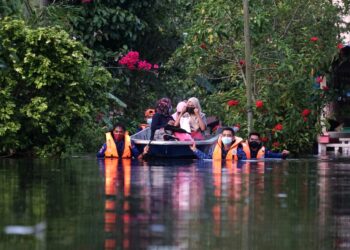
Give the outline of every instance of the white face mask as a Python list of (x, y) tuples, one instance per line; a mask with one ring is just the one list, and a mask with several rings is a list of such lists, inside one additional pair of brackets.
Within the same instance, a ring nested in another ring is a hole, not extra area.
[(152, 121), (152, 118), (147, 118), (147, 124), (150, 125), (151, 125)]
[(230, 137), (222, 137), (222, 141), (224, 145), (228, 145), (232, 143), (232, 138)]

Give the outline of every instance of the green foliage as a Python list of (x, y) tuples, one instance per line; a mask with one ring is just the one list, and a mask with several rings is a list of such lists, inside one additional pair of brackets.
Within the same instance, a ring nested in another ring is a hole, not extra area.
[[(288, 1), (290, 2), (250, 1), (250, 25), (252, 49), (253, 100), (261, 100), (265, 103), (262, 109), (254, 108), (255, 129), (269, 139), (268, 146), (272, 148), (272, 143), (279, 142), (280, 146), (273, 149), (281, 149), (285, 147), (297, 153), (308, 151), (320, 130), (320, 117), (323, 109), (331, 95), (328, 91), (314, 88), (316, 76), (326, 75), (331, 61), (336, 52), (337, 39), (339, 32), (333, 27), (340, 22), (337, 8), (328, 1), (318, 2)], [(172, 72), (175, 68), (180, 73), (172, 75), (170, 82), (176, 82), (181, 76), (190, 96), (195, 95), (202, 98), (206, 113), (218, 115), (225, 125), (241, 124), (241, 136), (246, 137), (247, 108), (246, 103), (244, 51), (242, 1), (222, 1), (206, 0), (197, 4), (192, 15), (191, 27), (187, 30), (188, 35), (183, 46), (176, 51), (166, 67)], [(301, 113), (305, 108), (312, 111), (305, 122)], [(239, 105), (231, 107), (227, 106), (227, 100), (239, 100)], [(280, 132), (273, 129), (278, 122), (284, 126)], [(311, 37), (317, 37), (316, 41), (312, 41)], [(195, 81), (199, 77), (202, 81)]]
[(43, 155), (52, 154), (61, 154), (77, 135), (84, 124), (90, 124), (96, 115), (99, 107), (106, 105), (106, 93), (112, 81), (110, 74), (104, 69), (99, 67), (92, 67), (87, 58), (90, 52), (80, 43), (69, 38), (67, 33), (57, 28), (43, 28), (33, 29), (26, 26), (23, 21), (6, 19), (0, 20), (0, 57), (6, 66), (0, 70), (0, 103), (2, 111), (0, 115), (1, 126), (0, 133), (0, 152), (19, 151), (34, 151)]

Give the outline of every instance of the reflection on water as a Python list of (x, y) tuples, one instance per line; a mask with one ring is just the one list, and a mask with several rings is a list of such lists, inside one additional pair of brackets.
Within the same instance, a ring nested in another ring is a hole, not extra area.
[[(94, 158), (81, 158), (61, 161), (0, 160), (0, 188), (2, 196), (0, 200), (0, 225), (2, 229), (0, 236), (0, 249), (287, 249), (350, 249), (350, 244), (350, 184), (349, 160), (345, 158), (329, 159), (276, 160), (261, 162), (231, 162), (176, 160), (156, 160), (145, 162), (126, 160), (107, 159), (96, 162)], [(39, 238), (34, 235), (9, 234), (4, 229), (11, 227), (33, 228), (42, 221), (47, 222), (44, 237)]]

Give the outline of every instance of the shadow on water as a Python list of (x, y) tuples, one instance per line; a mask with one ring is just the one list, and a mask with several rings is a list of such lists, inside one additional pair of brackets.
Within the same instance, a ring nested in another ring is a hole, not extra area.
[[(350, 243), (350, 187), (350, 159), (328, 157), (322, 158), (255, 161), (249, 162), (220, 162), (208, 160), (168, 160), (164, 159), (145, 161), (107, 159), (98, 161), (88, 157), (57, 161), (53, 160), (0, 160), (0, 185), (2, 197), (0, 201), (0, 226), (4, 229), (0, 233), (0, 249), (270, 249), (350, 249)], [(45, 223), (42, 237), (37, 237), (34, 228), (41, 223)], [(27, 235), (5, 229), (21, 228), (29, 230)]]

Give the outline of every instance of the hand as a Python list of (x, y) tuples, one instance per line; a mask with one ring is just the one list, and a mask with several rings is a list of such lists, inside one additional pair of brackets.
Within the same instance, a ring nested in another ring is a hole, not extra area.
[(143, 150), (143, 153), (144, 155), (149, 153), (149, 145), (146, 145)]
[(197, 115), (199, 115), (199, 109), (197, 108), (194, 109), (194, 114)]
[(194, 152), (197, 150), (196, 145), (194, 140), (192, 145), (189, 145), (190, 149)]
[(182, 109), (181, 113), (179, 114), (182, 115), (187, 112), (187, 105), (185, 105)]
[(289, 155), (290, 153), (291, 152), (287, 150), (283, 150), (282, 153), (282, 155)]
[(175, 125), (175, 121), (173, 120), (169, 120), (168, 123), (168, 125), (170, 125), (174, 126)]

